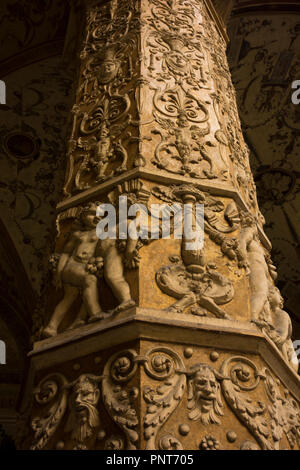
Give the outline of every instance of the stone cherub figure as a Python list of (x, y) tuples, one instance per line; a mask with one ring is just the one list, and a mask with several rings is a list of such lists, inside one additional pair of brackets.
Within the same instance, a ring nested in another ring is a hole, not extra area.
[[(120, 253), (118, 246), (118, 240), (109, 238), (101, 240), (97, 237), (96, 227), (100, 219), (96, 215), (98, 203), (91, 203), (82, 209), (79, 218), (81, 225), (76, 231), (72, 232), (59, 258), (55, 273), (55, 284), (58, 289), (64, 288), (64, 296), (57, 306), (48, 324), (43, 330), (43, 338), (57, 336), (57, 330), (76, 298), (81, 294), (83, 302), (78, 315), (70, 328), (75, 328), (85, 324), (86, 319), (91, 322), (103, 319), (113, 313), (119, 312), (135, 305), (131, 297), (130, 288), (124, 277), (124, 264), (128, 267), (136, 267), (138, 260), (136, 248), (137, 241), (128, 238), (124, 254)], [(118, 307), (113, 312), (107, 313), (103, 312), (99, 304), (97, 279), (103, 276), (119, 303)]]
[(269, 289), (268, 299), (270, 308), (273, 314), (273, 328), (269, 328), (266, 332), (268, 335), (274, 342), (278, 348), (282, 353), (285, 359), (297, 373), (298, 370), (298, 361), (295, 357), (295, 353), (293, 345), (291, 338), (292, 334), (292, 325), (290, 317), (287, 312), (283, 311), (283, 299), (280, 293), (279, 289), (272, 285), (271, 285)]
[(242, 228), (240, 238), (241, 249), (248, 264), (251, 293), (251, 320), (259, 326), (274, 342), (282, 353), (287, 362), (297, 371), (298, 369), (298, 361), (293, 359), (295, 354), (291, 339), (292, 329), (291, 319), (286, 311), (282, 310), (283, 304), (283, 300), (278, 289), (273, 284), (271, 280), (275, 280), (277, 276), (276, 269), (272, 264), (270, 258), (265, 252), (259, 241), (256, 220), (252, 215), (243, 213), (242, 216)]
[(244, 258), (247, 262), (249, 269), (249, 277), (251, 292), (250, 304), (251, 310), (251, 321), (261, 326), (260, 323), (261, 315), (268, 300), (269, 280), (270, 271), (266, 259), (266, 254), (259, 240), (256, 221), (252, 215), (244, 212), (241, 217), (242, 225), (240, 236), (240, 248)]

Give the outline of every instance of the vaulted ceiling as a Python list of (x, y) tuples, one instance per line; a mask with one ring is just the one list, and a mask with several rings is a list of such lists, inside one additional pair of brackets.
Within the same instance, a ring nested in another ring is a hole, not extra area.
[(228, 33), (231, 40), (228, 50), (228, 56), (233, 80), (237, 93), (239, 111), (245, 138), (251, 151), (251, 164), (257, 188), (260, 207), (266, 219), (265, 230), (273, 245), (272, 257), (278, 268), (279, 277), (278, 282), (286, 301), (285, 306), (294, 320), (294, 336), (299, 339), (300, 303), (300, 174), (300, 107), (292, 103), (292, 83), (300, 78), (300, 5), (298, 1), (260, 0), (237, 0), (228, 24)]

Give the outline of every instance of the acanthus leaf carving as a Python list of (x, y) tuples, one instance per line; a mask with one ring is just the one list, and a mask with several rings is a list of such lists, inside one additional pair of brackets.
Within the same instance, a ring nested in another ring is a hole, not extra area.
[(250, 392), (256, 389), (260, 382), (262, 377), (254, 363), (245, 357), (241, 356), (234, 356), (225, 360), (221, 366), (220, 373), (225, 377), (222, 381), (222, 389), (224, 397), (228, 405), (237, 417), (247, 428), (256, 439), (263, 450), (273, 450), (273, 446), (269, 439), (271, 433), (268, 424), (266, 414), (267, 410), (265, 404), (260, 401), (254, 402), (246, 392)]
[(39, 450), (45, 448), (61, 424), (63, 418), (67, 413), (67, 420), (64, 429), (64, 433), (68, 435), (73, 444), (73, 449), (78, 450), (87, 449), (87, 441), (91, 438), (95, 437), (96, 430), (100, 425), (99, 413), (97, 407), (100, 394), (99, 384), (102, 380), (102, 376), (96, 376), (92, 374), (83, 374), (70, 383), (61, 373), (53, 373), (42, 379), (34, 391), (34, 397), (36, 402), (43, 407), (41, 411), (39, 406), (36, 413), (37, 415), (32, 418), (31, 426), (35, 433), (31, 447), (32, 450)]
[[(177, 85), (173, 88), (168, 87), (163, 91), (156, 89), (153, 100), (156, 110), (154, 113), (155, 120), (165, 132), (158, 129), (152, 130), (152, 133), (160, 135), (161, 141), (156, 148), (155, 153), (155, 157), (152, 163), (161, 168), (171, 172), (184, 175), (187, 174), (193, 177), (212, 179), (218, 176), (213, 157), (210, 156), (207, 150), (207, 146), (214, 147), (217, 145), (210, 140), (205, 140), (205, 138), (210, 132), (209, 115), (206, 103), (202, 102), (191, 90), (185, 90), (182, 85)], [(204, 128), (197, 125), (202, 123), (207, 123)], [(168, 117), (168, 119), (160, 116), (160, 114)], [(172, 120), (176, 118), (176, 122)]]
[(172, 350), (166, 347), (161, 346), (150, 350), (146, 355), (145, 370), (148, 375), (155, 380), (159, 380), (162, 384), (158, 386), (145, 386), (143, 393), (143, 397), (147, 404), (147, 409), (144, 421), (144, 435), (147, 442), (146, 446), (146, 450), (153, 450), (157, 449), (156, 439), (159, 431), (163, 425), (178, 406), (183, 396), (186, 385), (186, 380), (184, 364), (179, 356)]
[[(120, 173), (126, 170), (127, 158), (127, 152), (122, 144), (120, 136), (129, 124), (130, 120), (128, 113), (130, 102), (128, 95), (108, 95), (97, 101), (93, 109), (89, 112), (83, 113), (80, 125), (80, 131), (83, 136), (78, 138), (77, 143), (77, 147), (83, 150), (82, 161), (75, 175), (75, 187), (80, 190), (87, 189), (92, 185), (86, 181), (82, 182), (82, 176), (86, 176), (91, 173), (94, 175), (93, 182), (102, 182), (112, 176)], [(110, 164), (111, 170), (109, 174), (106, 173)], [(117, 167), (114, 163), (117, 162)]]
[(274, 446), (277, 451), (280, 447), (280, 442), (285, 434), (291, 448), (293, 449), (297, 443), (298, 447), (300, 443), (300, 423), (299, 406), (296, 400), (290, 396), (283, 397), (279, 387), (280, 381), (274, 377), (272, 373), (266, 368), (264, 372), (265, 379), (264, 384), (267, 394), (272, 404), (267, 407), (271, 418), (271, 425), (272, 435), (274, 442)]
[(135, 450), (139, 436), (137, 430), (138, 422), (137, 413), (135, 409), (135, 400), (137, 397), (137, 389), (134, 387), (128, 390), (125, 386), (135, 374), (137, 370), (137, 363), (134, 361), (137, 354), (134, 350), (126, 350), (114, 354), (106, 364), (104, 370), (104, 377), (102, 385), (103, 399), (104, 404), (108, 412), (117, 425), (122, 429), (125, 434), (127, 443), (126, 450)]
[(43, 407), (35, 417), (34, 415), (31, 421), (31, 426), (34, 432), (34, 436), (32, 440), (31, 450), (40, 450), (44, 448), (56, 431), (66, 411), (67, 405), (67, 399), (68, 393), (66, 389), (67, 381), (65, 377), (61, 374), (52, 373), (43, 378), (33, 392), (35, 401), (39, 405)]

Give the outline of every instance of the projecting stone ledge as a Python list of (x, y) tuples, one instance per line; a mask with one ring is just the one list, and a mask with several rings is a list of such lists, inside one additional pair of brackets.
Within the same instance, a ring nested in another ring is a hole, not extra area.
[(252, 323), (174, 314), (170, 316), (164, 312), (151, 309), (133, 309), (101, 324), (91, 325), (36, 343), (30, 355), (36, 383), (31, 421), (30, 443), (33, 449), (160, 449), (164, 450), (195, 449), (205, 450), (214, 449), (299, 449), (298, 420), (299, 378), (286, 363), (272, 342)]

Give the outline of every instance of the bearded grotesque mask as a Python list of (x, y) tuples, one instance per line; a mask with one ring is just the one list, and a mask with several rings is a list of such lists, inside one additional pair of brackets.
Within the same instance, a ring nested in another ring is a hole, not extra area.
[(78, 443), (82, 443), (91, 436), (100, 423), (98, 411), (96, 407), (100, 396), (99, 383), (102, 378), (91, 375), (81, 375), (77, 380), (69, 385), (71, 389), (70, 401), (69, 402), (70, 412), (65, 431), (67, 432), (71, 432), (71, 438)]
[(220, 424), (219, 416), (223, 416), (223, 413), (221, 409), (223, 406), (221, 395), (220, 384), (217, 380), (221, 378), (215, 370), (209, 366), (204, 364), (199, 364), (194, 366), (189, 383), (188, 405), (189, 413), (189, 418), (192, 420), (201, 420), (202, 424), (206, 425), (211, 424)]

